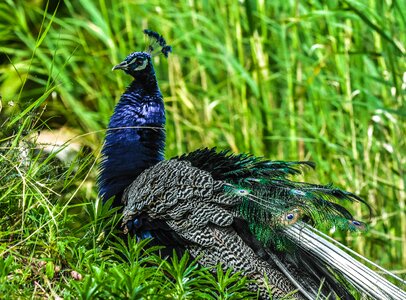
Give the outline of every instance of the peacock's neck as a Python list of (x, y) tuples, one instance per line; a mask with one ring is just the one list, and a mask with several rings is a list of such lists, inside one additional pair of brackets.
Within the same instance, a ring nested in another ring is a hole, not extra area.
[[(164, 159), (165, 131), (164, 132), (165, 120), (165, 113), (162, 95), (157, 85), (154, 75), (152, 79), (148, 78), (142, 82), (134, 80), (123, 95), (115, 108), (114, 113), (110, 120), (106, 137), (105, 143), (102, 150), (103, 159), (99, 179), (99, 188), (100, 194), (105, 201), (115, 195), (120, 195), (123, 191), (141, 172), (160, 161)], [(115, 204), (119, 205), (121, 200), (116, 197)]]

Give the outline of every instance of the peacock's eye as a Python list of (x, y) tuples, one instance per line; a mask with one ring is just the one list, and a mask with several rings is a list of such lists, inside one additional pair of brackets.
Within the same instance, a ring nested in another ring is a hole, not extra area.
[(295, 223), (301, 219), (302, 215), (302, 210), (299, 208), (295, 207), (281, 215), (279, 219), (282, 225), (287, 226), (295, 224)]
[(141, 65), (143, 63), (143, 59), (139, 58), (138, 59), (137, 58), (135, 62), (137, 63), (135, 64)]

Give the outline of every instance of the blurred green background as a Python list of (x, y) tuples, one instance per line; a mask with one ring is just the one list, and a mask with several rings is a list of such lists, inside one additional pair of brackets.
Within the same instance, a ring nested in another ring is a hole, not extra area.
[[(9, 140), (30, 115), (36, 119), (30, 125), (31, 129), (56, 132), (63, 141), (75, 137), (70, 143), (84, 147), (91, 158), (98, 158), (108, 120), (118, 98), (132, 79), (122, 73), (110, 70), (130, 52), (143, 50), (146, 45), (142, 30), (148, 28), (160, 32), (174, 49), (167, 60), (157, 56), (155, 63), (158, 79), (167, 107), (167, 141), (166, 154), (168, 158), (201, 147), (229, 148), (235, 152), (246, 152), (276, 160), (311, 160), (317, 163), (317, 171), (307, 173), (301, 180), (333, 184), (361, 195), (373, 208), (371, 219), (365, 207), (353, 206), (352, 210), (357, 217), (370, 223), (370, 231), (361, 237), (337, 232), (331, 234), (363, 255), (404, 277), (406, 273), (406, 254), (405, 176), (406, 156), (405, 54), (406, 2), (393, 0), (304, 1), (228, 0), (223, 1), (187, 0), (174, 1), (152, 0), (144, 1), (72, 0), (47, 2), (42, 0), (22, 1), (5, 0), (0, 3), (0, 93), (1, 97), (0, 138), (2, 142)], [(74, 203), (92, 202), (96, 197), (96, 168), (89, 164), (72, 197)]]

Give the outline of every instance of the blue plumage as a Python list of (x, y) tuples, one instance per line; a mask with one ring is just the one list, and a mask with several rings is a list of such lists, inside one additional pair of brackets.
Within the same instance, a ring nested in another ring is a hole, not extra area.
[(150, 54), (145, 52), (133, 52), (123, 62), (115, 66), (112, 70), (121, 69), (132, 76), (134, 80), (121, 97), (110, 120), (102, 153), (103, 157), (98, 182), (100, 195), (105, 201), (116, 195), (115, 206), (120, 204), (119, 196), (128, 185), (143, 171), (163, 159), (165, 136), (165, 110), (162, 95), (159, 89), (152, 63)]

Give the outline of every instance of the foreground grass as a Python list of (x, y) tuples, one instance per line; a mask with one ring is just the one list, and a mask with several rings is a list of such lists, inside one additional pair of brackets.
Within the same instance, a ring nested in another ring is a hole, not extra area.
[[(233, 277), (222, 287), (213, 287), (215, 279), (207, 271), (184, 267), (181, 276), (165, 269), (164, 262), (142, 250), (133, 242), (125, 249), (139, 256), (134, 263), (123, 262), (114, 249), (124, 246), (109, 237), (114, 233), (106, 230), (118, 221), (96, 202), (95, 178), (97, 161), (106, 125), (115, 102), (130, 80), (123, 74), (110, 72), (111, 67), (132, 51), (145, 48), (141, 30), (148, 27), (162, 33), (175, 50), (168, 61), (157, 59), (156, 68), (167, 106), (167, 157), (203, 146), (213, 146), (248, 152), (273, 159), (296, 160), (310, 159), (318, 164), (316, 173), (307, 175), (306, 180), (325, 183), (331, 181), (364, 197), (372, 206), (371, 230), (363, 237), (356, 237), (337, 232), (333, 235), (367, 257), (404, 277), (406, 261), (402, 245), (406, 245), (405, 188), (405, 140), (403, 136), (406, 131), (405, 112), (404, 43), (401, 33), (405, 32), (405, 18), (400, 1), (331, 1), (292, 2), (266, 1), (227, 1), (220, 7), (213, 2), (180, 1), (174, 4), (165, 1), (153, 0), (121, 3), (101, 1), (63, 1), (57, 7), (44, 1), (3, 1), (0, 5), (0, 93), (2, 97), (0, 108), (0, 208), (3, 213), (0, 219), (0, 293), (23, 298), (30, 295), (77, 298), (110, 297), (132, 290), (127, 275), (151, 278), (151, 286), (142, 286), (140, 293), (198, 296), (208, 286), (218, 295), (226, 292), (237, 280)], [(81, 151), (70, 151), (70, 165), (51, 154), (35, 151), (35, 141), (43, 136), (46, 128), (58, 132), (62, 128), (70, 133), (66, 147), (79, 143)], [(368, 220), (367, 213), (357, 206), (355, 212), (358, 218)], [(243, 292), (237, 282), (236, 295)], [(185, 278), (201, 278), (191, 283)], [(38, 130), (43, 131), (39, 138), (35, 137)]]

